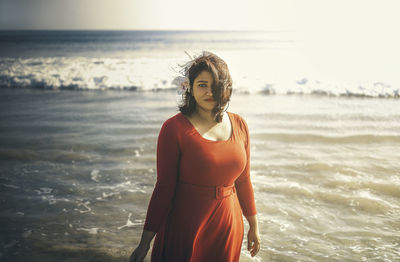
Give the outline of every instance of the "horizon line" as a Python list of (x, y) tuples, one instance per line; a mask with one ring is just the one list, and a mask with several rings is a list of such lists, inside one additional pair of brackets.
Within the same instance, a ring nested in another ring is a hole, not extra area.
[(0, 31), (179, 31), (186, 32), (190, 31), (207, 32), (213, 31), (218, 32), (292, 32), (296, 30), (286, 30), (270, 29), (266, 30), (256, 29), (0, 29)]

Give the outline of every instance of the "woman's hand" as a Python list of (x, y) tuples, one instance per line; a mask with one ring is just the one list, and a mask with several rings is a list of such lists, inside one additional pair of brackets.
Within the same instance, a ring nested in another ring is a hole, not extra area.
[(139, 244), (137, 248), (135, 249), (131, 255), (129, 262), (143, 262), (143, 261), (147, 254), (149, 249), (150, 249), (150, 244), (152, 240), (156, 233), (151, 231), (145, 230), (143, 230), (141, 239)]
[(150, 247), (149, 245), (144, 246), (140, 245), (133, 251), (133, 252), (130, 257), (130, 258), (129, 262), (143, 262), (143, 261), (147, 254)]
[(253, 228), (250, 228), (247, 235), (248, 245), (248, 251), (250, 251), (252, 257), (253, 257), (259, 252), (261, 243), (259, 234), (258, 229), (257, 227)]

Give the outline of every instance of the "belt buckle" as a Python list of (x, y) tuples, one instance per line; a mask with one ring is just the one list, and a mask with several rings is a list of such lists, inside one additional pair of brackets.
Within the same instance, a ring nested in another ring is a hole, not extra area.
[(235, 193), (235, 186), (233, 186), (233, 188), (222, 186), (216, 186), (216, 194), (215, 196), (217, 200), (228, 196)]
[(218, 200), (222, 198), (221, 196), (223, 192), (223, 188), (220, 186), (216, 186), (215, 194), (216, 192), (215, 198)]

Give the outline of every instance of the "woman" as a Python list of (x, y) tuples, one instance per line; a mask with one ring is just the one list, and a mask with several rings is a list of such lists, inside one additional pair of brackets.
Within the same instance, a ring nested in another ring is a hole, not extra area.
[(140, 243), (130, 257), (130, 262), (143, 261), (150, 247), (151, 241), (156, 234), (150, 261), (197, 262), (205, 261), (232, 262), (239, 261), (244, 229), (242, 213), (249, 222), (248, 241), (248, 249), (253, 257), (260, 250), (260, 241), (253, 189), (250, 179), (250, 144), (247, 124), (239, 115), (223, 110), (228, 104), (232, 91), (232, 80), (227, 65), (221, 58), (209, 52), (204, 53), (188, 63), (183, 69), (188, 81), (183, 94), (183, 103), (179, 108), (179, 113), (165, 121), (158, 136), (157, 153), (157, 181), (149, 205)]

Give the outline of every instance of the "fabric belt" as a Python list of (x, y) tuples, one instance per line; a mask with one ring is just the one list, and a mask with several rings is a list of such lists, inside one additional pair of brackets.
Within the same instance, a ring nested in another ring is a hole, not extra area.
[(186, 188), (190, 190), (191, 191), (202, 194), (207, 195), (216, 199), (221, 199), (227, 197), (236, 193), (236, 190), (235, 185), (225, 186), (204, 186), (193, 184), (187, 183), (180, 181), (178, 183), (180, 187)]

